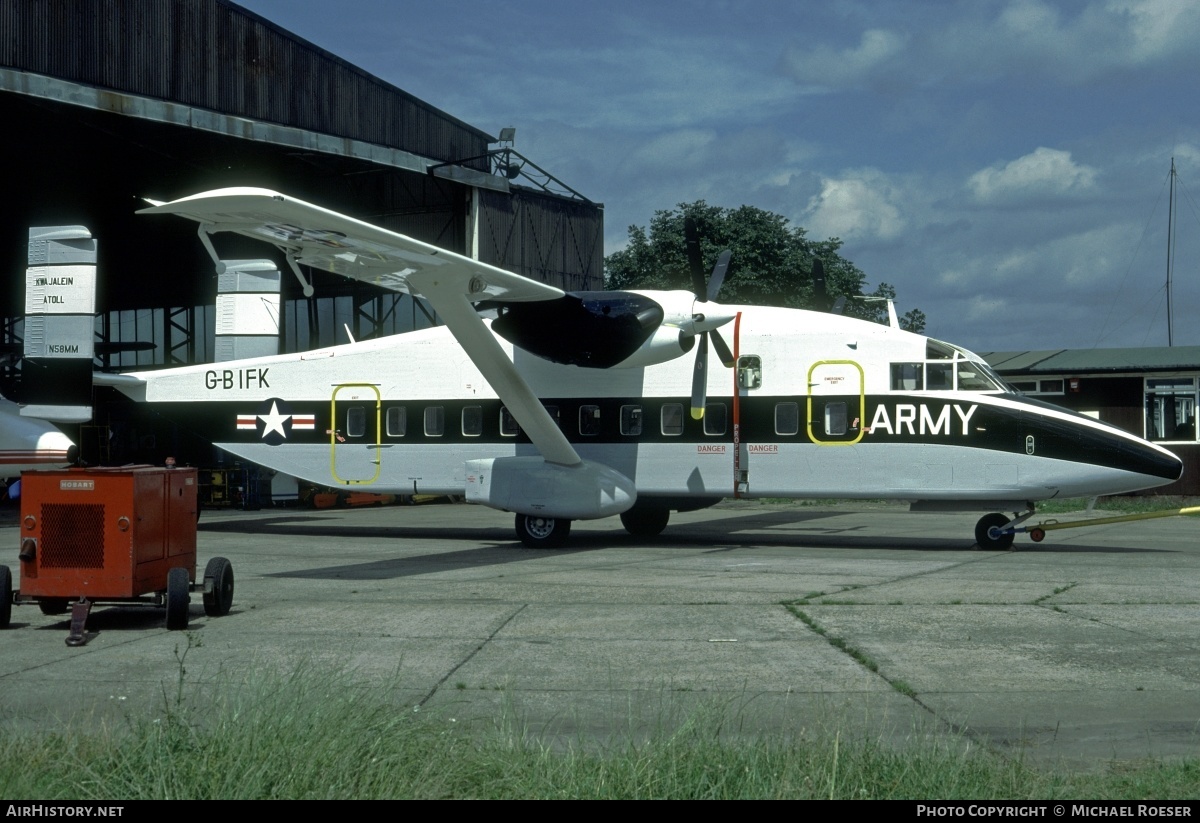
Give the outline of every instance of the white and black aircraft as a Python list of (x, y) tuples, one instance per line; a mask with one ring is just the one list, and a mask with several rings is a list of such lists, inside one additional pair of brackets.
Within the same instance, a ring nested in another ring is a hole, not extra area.
[[(516, 514), (516, 533), (527, 546), (562, 546), (573, 520), (619, 515), (630, 533), (652, 536), (665, 528), (670, 511), (702, 508), (727, 497), (884, 498), (909, 500), (922, 507), (988, 511), (975, 530), (980, 546), (1004, 548), (1039, 500), (1126, 492), (1166, 484), (1181, 477), (1182, 461), (1165, 449), (1095, 420), (1012, 393), (979, 357), (961, 348), (891, 327), (827, 313), (714, 302), (728, 255), (694, 291), (566, 292), (272, 191), (224, 188), (144, 209), (198, 220), (201, 233), (234, 232), (268, 242), (286, 254), (290, 266), (307, 265), (426, 298), (446, 326), (295, 354), (95, 378), (180, 420), (239, 458), (319, 484), (405, 494), (451, 494)], [(733, 368), (708, 368), (709, 340), (724, 364)], [(480, 307), (498, 310), (495, 320), (481, 318)]]

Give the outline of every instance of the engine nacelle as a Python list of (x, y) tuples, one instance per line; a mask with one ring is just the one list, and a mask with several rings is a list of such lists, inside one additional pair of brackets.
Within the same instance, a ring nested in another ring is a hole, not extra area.
[(650, 366), (669, 361), (689, 352), (695, 345), (696, 336), (684, 334), (678, 327), (660, 326), (645, 342), (628, 357), (612, 367), (615, 368), (633, 368)]
[(611, 467), (586, 461), (572, 467), (549, 463), (539, 456), (478, 459), (466, 461), (466, 501), (520, 514), (532, 514), (561, 519), (596, 519), (622, 513), (631, 508), (637, 498), (633, 481)]

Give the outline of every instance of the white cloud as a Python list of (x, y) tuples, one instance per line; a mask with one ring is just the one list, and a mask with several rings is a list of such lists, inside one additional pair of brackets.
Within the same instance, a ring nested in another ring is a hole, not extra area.
[(1033, 152), (1001, 166), (995, 166), (978, 171), (968, 179), (967, 186), (977, 203), (993, 205), (1022, 204), (1075, 197), (1093, 192), (1098, 171), (1092, 167), (1077, 164), (1072, 160), (1070, 152), (1040, 147)]
[(1070, 15), (1057, 5), (1039, 0), (1011, 0), (1001, 4), (912, 4), (910, 19), (891, 28), (864, 28), (856, 45), (839, 48), (828, 44), (792, 46), (782, 61), (783, 69), (803, 88), (854, 89), (901, 84), (913, 86), (959, 86), (1021, 76), (1035, 78), (1042, 84), (1075, 85), (1108, 77), (1116, 73), (1183, 60), (1196, 64), (1198, 55), (1193, 45), (1200, 36), (1200, 4), (1185, 0), (1094, 0)]
[(825, 44), (818, 44), (810, 48), (798, 48), (790, 50), (783, 58), (784, 68), (802, 87), (839, 87), (854, 86), (886, 67), (891, 58), (901, 54), (905, 48), (909, 38), (903, 33), (881, 29), (870, 29), (863, 32), (857, 46), (840, 50)]
[(898, 203), (897, 190), (882, 173), (874, 170), (862, 170), (840, 179), (823, 178), (821, 192), (810, 199), (802, 222), (813, 238), (838, 237), (844, 240), (888, 240), (898, 236), (905, 230), (907, 223)]

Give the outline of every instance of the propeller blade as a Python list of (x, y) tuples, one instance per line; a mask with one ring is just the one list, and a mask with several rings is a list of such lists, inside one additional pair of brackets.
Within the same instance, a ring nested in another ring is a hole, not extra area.
[(830, 313), (837, 315), (842, 315), (847, 299), (846, 295), (840, 295), (835, 301)]
[(697, 228), (694, 219), (686, 216), (684, 220), (685, 244), (686, 251), (692, 282), (692, 290), (697, 300), (704, 301), (706, 292), (701, 251)]
[(713, 346), (722, 364), (727, 368), (732, 368), (735, 364), (733, 354), (723, 339), (714, 328), (710, 333), (713, 339)]
[(814, 297), (814, 304), (813, 308), (819, 311), (827, 311), (830, 305), (826, 286), (826, 279), (822, 261), (815, 257), (812, 268), (813, 291)]
[(691, 403), (691, 415), (693, 419), (699, 420), (703, 418), (706, 402), (707, 368), (708, 336), (706, 332), (700, 336), (700, 342), (694, 367)]
[(732, 254), (731, 250), (727, 249), (722, 251), (716, 264), (713, 269), (708, 282), (706, 293), (708, 301), (714, 301), (720, 289), (728, 269), (729, 264)]

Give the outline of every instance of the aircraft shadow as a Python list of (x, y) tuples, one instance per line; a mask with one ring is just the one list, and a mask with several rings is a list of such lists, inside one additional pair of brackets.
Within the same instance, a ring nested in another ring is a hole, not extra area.
[[(392, 540), (462, 540), (482, 544), (466, 549), (268, 574), (264, 577), (308, 579), (383, 580), (469, 568), (480, 568), (640, 545), (655, 548), (703, 549), (707, 554), (765, 547), (804, 549), (863, 550), (897, 552), (930, 552), (971, 551), (985, 557), (1003, 557), (1009, 552), (981, 550), (968, 538), (899, 537), (868, 532), (866, 526), (819, 525), (815, 522), (838, 515), (830, 512), (767, 512), (675, 526), (651, 540), (634, 537), (617, 528), (606, 532), (590, 531), (574, 533), (568, 548), (552, 550), (526, 549), (503, 528), (374, 526), (318, 525), (293, 518), (211, 524), (209, 531), (267, 533), (336, 538), (382, 538)], [(1017, 544), (1017, 552), (1084, 554), (1170, 552), (1174, 550), (1082, 544), (1034, 544), (1026, 540)], [(813, 522), (811, 532), (771, 531), (778, 528)]]

